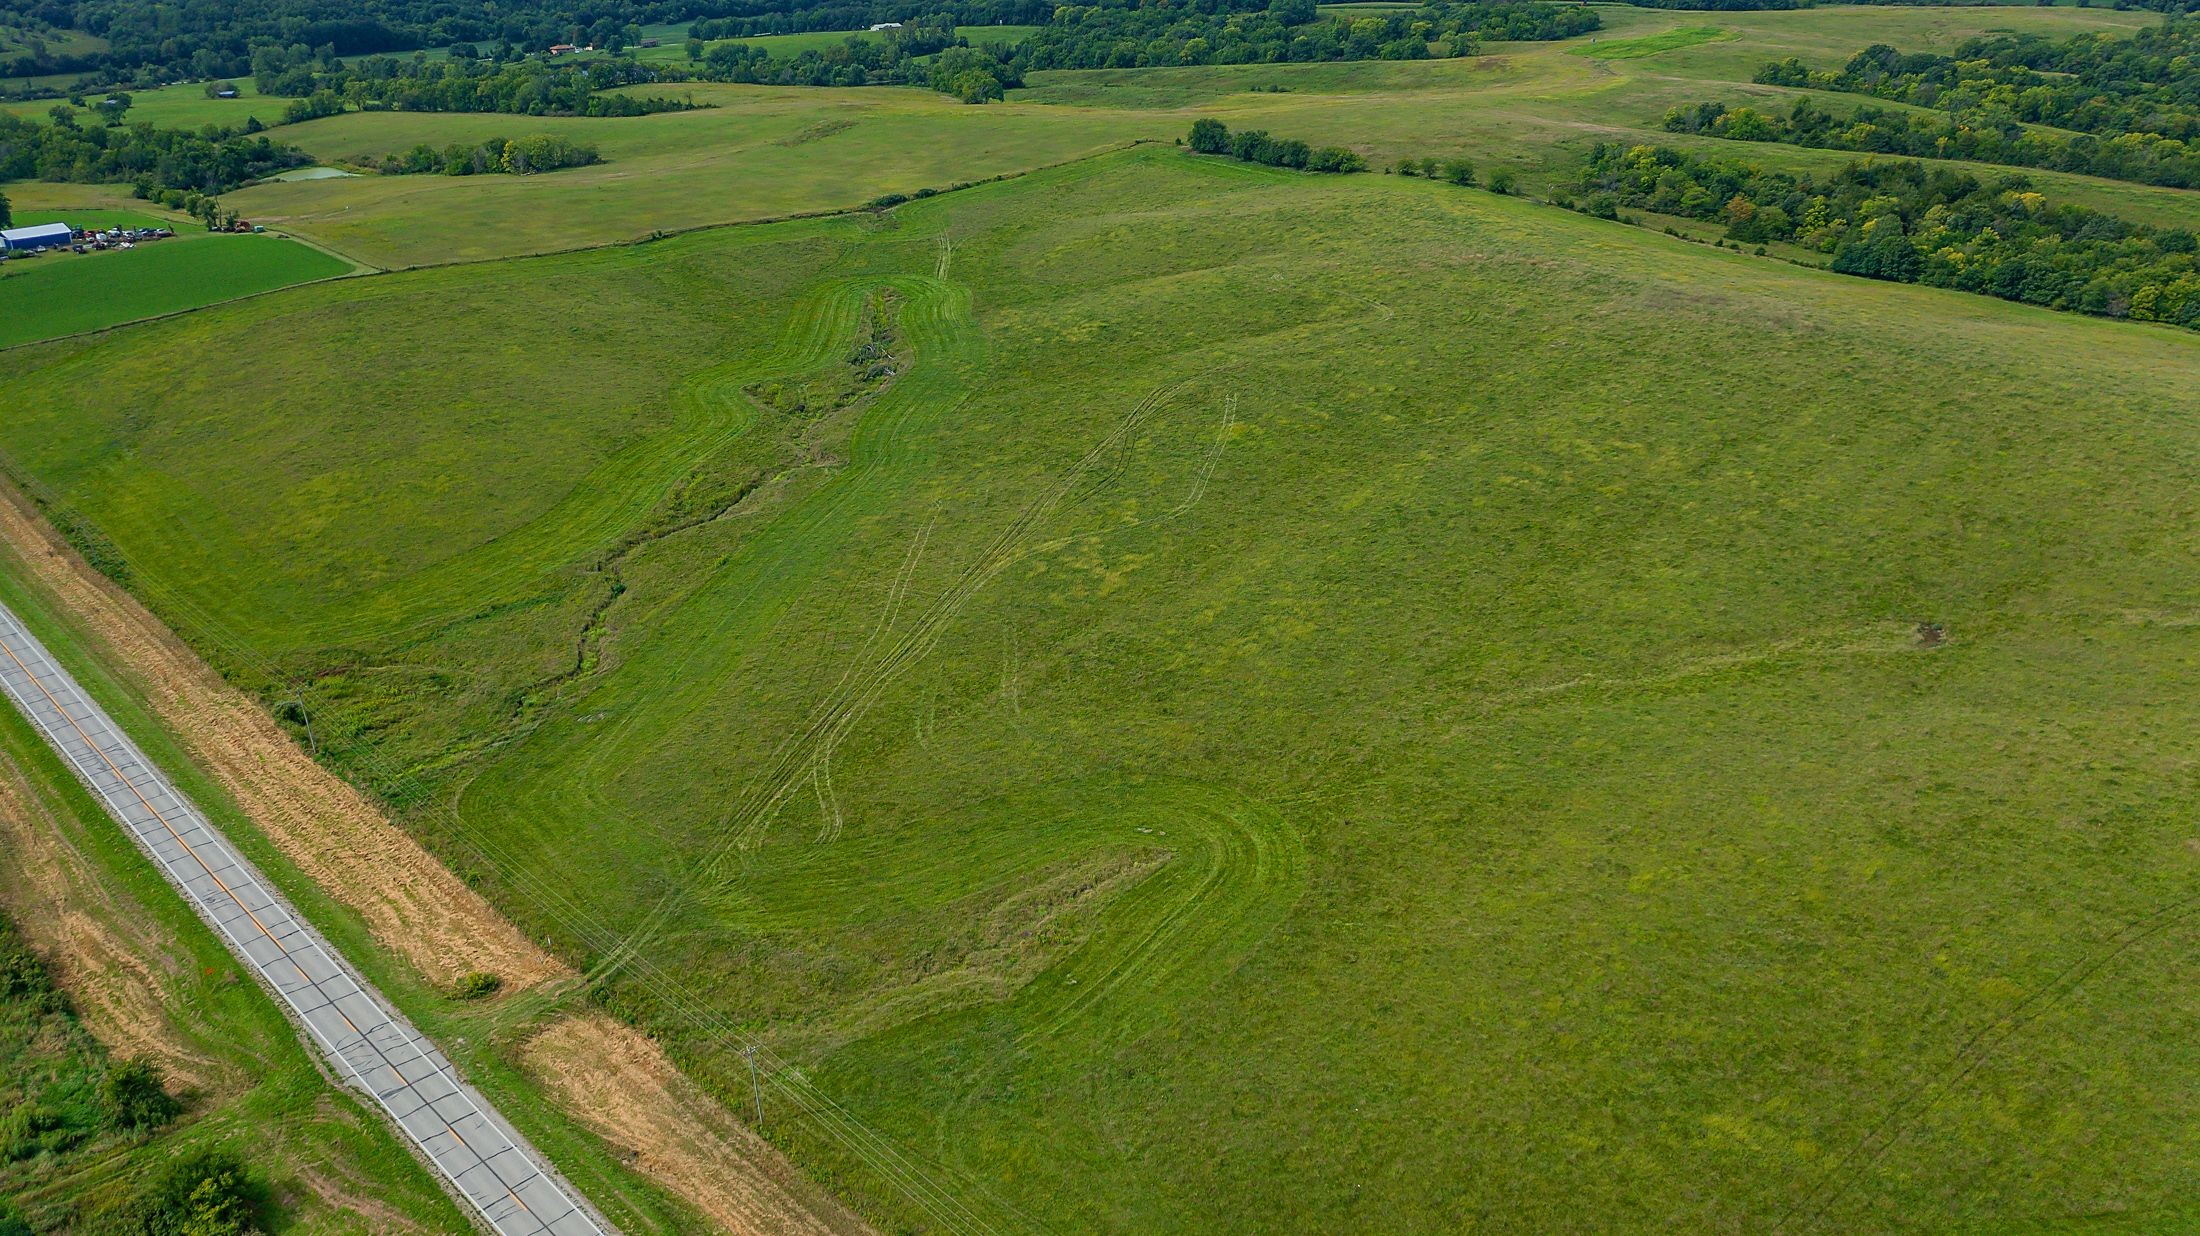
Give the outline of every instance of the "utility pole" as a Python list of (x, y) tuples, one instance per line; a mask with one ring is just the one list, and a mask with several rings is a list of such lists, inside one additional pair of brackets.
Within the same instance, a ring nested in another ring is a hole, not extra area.
[(761, 1133), (763, 1126), (763, 1113), (762, 1094), (759, 1077), (757, 1056), (758, 1046), (752, 1042), (744, 1048), (742, 1053), (748, 1061), (752, 1076), (752, 1091), (755, 1097), (757, 1130)]
[(306, 732), (313, 756), (318, 757), (318, 743), (309, 712), (306, 706), (302, 683), (293, 680), (294, 702), (302, 725)]

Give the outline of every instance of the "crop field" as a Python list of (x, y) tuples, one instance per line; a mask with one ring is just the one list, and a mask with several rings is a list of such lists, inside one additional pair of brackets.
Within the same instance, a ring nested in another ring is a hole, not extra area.
[[(1301, 176), (1143, 147), (874, 213), (711, 231), (636, 246), (327, 283), (11, 356), (0, 446), (111, 544), (139, 593), (235, 678), (308, 699), (329, 758), (400, 806), (414, 830), (737, 1108), (753, 1100), (719, 1017), (772, 1047), (764, 1130), (802, 1165), (889, 1227), (1229, 1231), (1932, 1230), (2189, 1226), (2200, 1045), (2176, 1029), (2190, 1000), (2190, 734), (2200, 732), (2187, 509), (2200, 438), (2176, 411), (2200, 374), (2200, 338), (1771, 263), (1424, 179)], [(897, 1166), (801, 1117), (798, 1096), (824, 1094), (907, 1156)], [(339, 372), (346, 400), (298, 398)]]
[(24, 213), (24, 224), (61, 220), (76, 226), (151, 226), (163, 222), (178, 229), (178, 236), (125, 250), (80, 255), (64, 251), (0, 265), (0, 347), (8, 347), (206, 305), (302, 282), (345, 274), (355, 268), (351, 263), (294, 240), (272, 235), (212, 235), (192, 223), (121, 211), (91, 209)]

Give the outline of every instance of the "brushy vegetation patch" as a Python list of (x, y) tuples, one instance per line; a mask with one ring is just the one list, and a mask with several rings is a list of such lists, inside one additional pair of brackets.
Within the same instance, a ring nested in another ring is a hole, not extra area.
[(78, 1023), (38, 957), (32, 952), (8, 919), (0, 915), (0, 1122), (0, 1160), (8, 1163), (68, 1153), (110, 1127), (109, 1114), (102, 1101), (101, 1082), (107, 1068), (106, 1056)]
[[(142, 1140), (168, 1125), (182, 1110), (151, 1063), (134, 1059), (111, 1059), (83, 1028), (46, 969), (5, 914), (0, 914), (0, 1179), (18, 1191), (64, 1170), (71, 1160), (95, 1148), (101, 1140)], [(197, 1236), (240, 1236), (252, 1228), (258, 1204), (240, 1163), (231, 1156), (199, 1154), (164, 1168), (157, 1179), (136, 1190), (109, 1191), (76, 1211), (70, 1230), (89, 1233), (187, 1232)], [(31, 1230), (21, 1213), (0, 1199), (0, 1232)]]

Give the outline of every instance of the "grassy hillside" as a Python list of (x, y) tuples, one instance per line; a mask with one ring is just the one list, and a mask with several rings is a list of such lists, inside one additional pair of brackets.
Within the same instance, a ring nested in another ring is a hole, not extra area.
[[(357, 258), (383, 267), (512, 255), (638, 238), (654, 231), (856, 206), (883, 193), (937, 187), (1059, 161), (1127, 140), (1175, 141), (1199, 115), (1359, 150), (1378, 166), (1403, 158), (1468, 156), (1487, 168), (1510, 167), (1532, 190), (1569, 176), (1597, 140), (1666, 140), (1659, 123), (1667, 107), (1709, 99), (1784, 98), (1794, 93), (1746, 83), (1761, 63), (1791, 55), (1832, 66), (1875, 40), (1913, 49), (1947, 48), (1983, 30), (2129, 30), (2156, 18), (2146, 13), (2066, 8), (1828, 7), (1799, 12), (1719, 14), (1713, 42), (1674, 42), (1674, 33), (1707, 28), (1703, 15), (1609, 5), (1597, 41), (1492, 45), (1491, 54), (1466, 60), (1239, 66), (1040, 73), (1006, 104), (972, 108), (919, 89), (811, 90), (705, 84), (670, 88), (716, 106), (706, 111), (611, 119), (389, 113), (351, 114), (278, 130), (324, 162), (367, 161), (412, 146), (548, 131), (599, 145), (604, 164), (535, 178), (368, 178), (265, 185), (230, 195), (230, 204), (250, 218), (275, 220)], [(2057, 197), (2157, 223), (2200, 225), (2200, 194), (2035, 172)], [(1749, 147), (1750, 158), (1830, 171), (1849, 158), (1837, 152)], [(1665, 47), (1652, 56), (1605, 58), (1637, 46)], [(1848, 111), (1856, 99), (1821, 95), (1830, 111)]]
[(634, 239), (660, 230), (857, 206), (876, 196), (1003, 174), (1091, 153), (1126, 137), (1122, 124), (1106, 116), (1063, 116), (1050, 109), (965, 106), (941, 94), (917, 89), (820, 90), (704, 84), (678, 90), (715, 108), (637, 118), (595, 119), (468, 114), (354, 113), (281, 129), (279, 134), (326, 162), (369, 159), (425, 141), (439, 146), (498, 135), (559, 134), (598, 144), (604, 163), (535, 177), (375, 177), (264, 185), (229, 195), (224, 200), (251, 219), (268, 218), (376, 265), (397, 266), (501, 256)]
[[(2181, 544), (2200, 439), (2172, 413), (2200, 373), (2200, 339), (1772, 264), (1421, 179), (1300, 177), (1147, 148), (871, 215), (691, 235), (647, 246), (316, 286), (85, 342), (18, 351), (0, 445), (108, 536), (153, 605), (240, 676), (309, 681), (321, 741), (526, 925), (597, 968), (598, 989), (744, 1106), (748, 1069), (711, 1017), (762, 1036), (787, 1062), (766, 1093), (766, 1132), (876, 1215), (914, 1227), (963, 1209), (1004, 1230), (1884, 1230), (2187, 1226), (2196, 1045), (2176, 1027), (2196, 977), (2186, 954), (2195, 574)], [(820, 1092), (908, 1151), (927, 1186), (805, 1121), (792, 1102)], [(296, 397), (331, 372), (352, 382), (346, 401)]]

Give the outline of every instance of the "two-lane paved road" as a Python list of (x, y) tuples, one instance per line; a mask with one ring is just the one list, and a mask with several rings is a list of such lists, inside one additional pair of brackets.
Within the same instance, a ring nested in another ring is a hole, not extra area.
[(445, 1055), (362, 982), (324, 941), (87, 696), (9, 609), (0, 604), (0, 690), (24, 713), (236, 954), (266, 980), (352, 1086), (372, 1098), (502, 1236), (608, 1236), (610, 1229), (583, 1206), (554, 1169), (461, 1078)]

